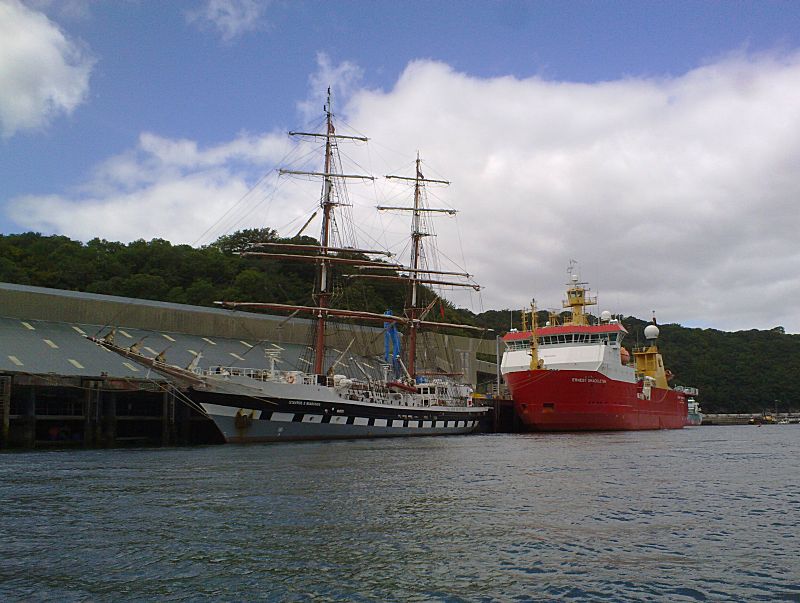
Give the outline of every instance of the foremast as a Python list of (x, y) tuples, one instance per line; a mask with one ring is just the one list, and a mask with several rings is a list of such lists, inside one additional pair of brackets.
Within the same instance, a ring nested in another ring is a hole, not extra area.
[(324, 309), (329, 307), (331, 294), (329, 283), (330, 262), (325, 259), (329, 252), (331, 215), (333, 206), (332, 195), (331, 165), (332, 155), (332, 138), (335, 134), (332, 120), (330, 100), (330, 89), (328, 89), (328, 96), (325, 106), (326, 122), (323, 191), (321, 202), (323, 212), (320, 241), (322, 249), (320, 253), (323, 258), (320, 262), (319, 281), (317, 295), (317, 305), (320, 309), (316, 322), (314, 372), (321, 375), (324, 369), (325, 337), (326, 321)]
[[(535, 300), (531, 299), (530, 316), (531, 321), (530, 330), (531, 334), (530, 343), (530, 356), (531, 354), (530, 370), (539, 370), (543, 368), (544, 364), (540, 358), (538, 348), (539, 348), (537, 330), (537, 313)], [(525, 323), (525, 313), (524, 309), (522, 313), (523, 327), (523, 331), (527, 330), (527, 326)]]
[(322, 211), (322, 219), (318, 265), (318, 278), (316, 286), (315, 300), (318, 310), (316, 317), (313, 371), (317, 374), (324, 374), (324, 368), (327, 311), (332, 294), (331, 281), (331, 262), (328, 258), (331, 250), (331, 229), (333, 209), (343, 203), (333, 198), (333, 178), (375, 180), (372, 176), (365, 175), (334, 173), (333, 156), (337, 140), (350, 140), (367, 142), (367, 137), (336, 135), (331, 108), (331, 95), (329, 87), (324, 108), (326, 123), (325, 133), (288, 132), (292, 136), (300, 136), (325, 139), (324, 171), (322, 173), (280, 170), (281, 174), (307, 175), (321, 177), (323, 182), (320, 204)]
[[(280, 169), (279, 174), (317, 177), (322, 179), (322, 190), (320, 200), (322, 221), (319, 246), (282, 243), (263, 243), (253, 247), (270, 249), (266, 252), (248, 251), (241, 255), (276, 259), (313, 262), (317, 264), (317, 276), (313, 298), (315, 305), (311, 307), (286, 304), (238, 302), (215, 302), (228, 308), (251, 308), (311, 312), (315, 317), (314, 352), (313, 371), (317, 374), (324, 374), (326, 330), (326, 321), (330, 314), (375, 320), (373, 313), (348, 312), (330, 309), (330, 302), (332, 295), (332, 265), (345, 264), (362, 266), (378, 265), (386, 268), (394, 265), (372, 260), (362, 260), (337, 256), (338, 252), (391, 255), (386, 252), (333, 245), (334, 208), (347, 204), (343, 197), (337, 197), (334, 181), (350, 179), (375, 180), (374, 176), (358, 174), (344, 174), (336, 160), (337, 143), (341, 140), (368, 142), (367, 137), (341, 135), (335, 132), (331, 107), (331, 92), (329, 87), (324, 107), (325, 119), (325, 133), (289, 131), (290, 136), (324, 139), (325, 145), (323, 172)], [(308, 254), (286, 253), (275, 253), (274, 249), (291, 251), (308, 250)], [(314, 219), (313, 214), (301, 231)]]

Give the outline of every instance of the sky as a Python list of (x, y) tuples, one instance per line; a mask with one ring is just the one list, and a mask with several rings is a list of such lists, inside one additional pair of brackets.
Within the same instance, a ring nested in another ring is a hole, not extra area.
[[(199, 246), (240, 228), (269, 227), (288, 237), (296, 233), (315, 210), (320, 183), (276, 174), (278, 168), (320, 169), (318, 147), (286, 134), (320, 127), (328, 86), (338, 133), (369, 137), (369, 143), (340, 144), (345, 169), (355, 173), (413, 175), (413, 161), (419, 152), (425, 176), (452, 182), (429, 188), (430, 205), (458, 209), (456, 217), (440, 216), (430, 241), (443, 257), (442, 269), (467, 269), (484, 288), (479, 293), (454, 290), (447, 297), (472, 311), (526, 307), (534, 297), (540, 309), (560, 307), (571, 260), (600, 301), (598, 309), (692, 327), (732, 330), (783, 328), (800, 334), (800, 210), (800, 3), (773, 1), (462, 1), (146, 0), (0, 0), (0, 233), (36, 232), (121, 241), (159, 238)], [(375, 206), (411, 203), (407, 186), (379, 178), (348, 186), (357, 240), (401, 253), (410, 223), (403, 212), (377, 212)], [(318, 234), (318, 216), (305, 234)]]

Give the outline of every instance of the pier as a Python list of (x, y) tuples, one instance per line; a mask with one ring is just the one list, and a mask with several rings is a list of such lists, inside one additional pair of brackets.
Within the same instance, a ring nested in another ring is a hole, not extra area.
[(213, 422), (180, 401), (180, 392), (166, 381), (158, 381), (101, 377), (89, 378), (49, 375), (0, 375), (2, 415), (2, 436), (0, 443), (4, 448), (83, 447), (109, 447), (131, 445), (162, 446), (222, 442)]
[(793, 412), (777, 413), (764, 412), (762, 413), (742, 413), (720, 414), (704, 414), (702, 425), (728, 425), (779, 424), (783, 423), (796, 424), (800, 424), (800, 413)]

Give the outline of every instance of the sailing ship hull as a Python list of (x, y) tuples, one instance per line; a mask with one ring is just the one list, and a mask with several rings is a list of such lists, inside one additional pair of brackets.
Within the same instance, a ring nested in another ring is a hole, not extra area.
[(216, 425), (228, 443), (270, 442), (275, 441), (346, 439), (386, 437), (466, 434), (475, 430), (487, 409), (480, 407), (450, 408), (445, 407), (413, 408), (363, 402), (250, 396), (194, 390), (190, 394), (191, 398), (200, 404)]
[(526, 371), (509, 372), (505, 376), (514, 401), (515, 410), (523, 426), (530, 431), (594, 431), (679, 429), (685, 426), (687, 414), (687, 403), (684, 393), (653, 387), (647, 400), (640, 384), (611, 379), (604, 374), (594, 371), (556, 370)]

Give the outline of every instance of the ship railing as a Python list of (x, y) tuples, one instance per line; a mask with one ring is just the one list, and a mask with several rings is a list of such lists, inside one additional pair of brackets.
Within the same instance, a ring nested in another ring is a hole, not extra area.
[(279, 381), (284, 379), (283, 375), (279, 373), (272, 375), (270, 371), (266, 369), (227, 366), (211, 366), (200, 372), (201, 374), (227, 376), (242, 376), (261, 381)]
[(226, 376), (231, 375), (252, 377), (257, 373), (258, 369), (250, 368), (245, 368), (229, 366), (211, 366), (206, 369), (205, 373), (211, 375), (219, 375)]

